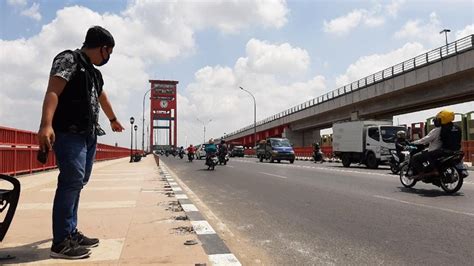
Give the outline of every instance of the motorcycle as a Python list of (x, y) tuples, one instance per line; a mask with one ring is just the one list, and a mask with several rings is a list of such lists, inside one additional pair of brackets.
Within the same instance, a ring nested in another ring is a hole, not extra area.
[(193, 161), (194, 157), (194, 153), (188, 153), (188, 161), (191, 162)]
[(219, 154), (218, 159), (219, 159), (218, 161), (219, 165), (223, 165), (222, 164), (226, 165), (229, 160), (229, 156), (226, 152), (225, 154)]
[(214, 170), (216, 165), (218, 164), (219, 159), (218, 159), (216, 154), (215, 153), (211, 153), (206, 157), (206, 161), (205, 165), (209, 166), (207, 170)]
[(409, 158), (410, 154), (409, 151), (402, 151), (402, 153), (404, 156), (404, 158), (403, 159), (399, 157), (396, 150), (391, 150), (391, 159), (389, 163), (390, 167), (391, 170), (393, 174), (398, 174), (400, 170), (400, 166), (402, 162), (408, 158)]
[[(460, 151), (452, 152), (438, 158), (434, 166), (437, 171), (431, 172), (431, 174), (420, 178), (414, 178), (414, 171), (411, 160), (416, 153), (423, 151), (424, 147), (423, 145), (410, 145), (406, 148), (410, 151), (409, 156), (400, 166), (400, 180), (403, 186), (407, 188), (411, 188), (419, 181), (426, 183), (430, 183), (443, 189), (446, 193), (451, 194), (459, 191), (463, 184), (463, 179), (469, 176), (467, 169), (463, 163), (464, 152)], [(426, 165), (428, 162), (424, 162)]]
[(178, 154), (180, 159), (183, 159), (184, 157), (184, 151), (179, 151), (179, 153)]
[(316, 149), (318, 150), (313, 151), (313, 156), (312, 156), (315, 163), (319, 162), (322, 163), (324, 162), (323, 155), (323, 153), (319, 150), (321, 149)]

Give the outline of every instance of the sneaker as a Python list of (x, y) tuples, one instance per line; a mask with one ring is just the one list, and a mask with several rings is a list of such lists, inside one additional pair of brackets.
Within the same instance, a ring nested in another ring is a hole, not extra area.
[(97, 238), (90, 238), (84, 235), (82, 232), (78, 231), (72, 237), (73, 241), (75, 241), (82, 247), (86, 248), (90, 248), (97, 247), (99, 244), (99, 239)]
[(79, 246), (76, 242), (71, 239), (71, 237), (69, 237), (60, 243), (55, 245), (53, 244), (50, 251), (50, 258), (67, 259), (74, 260), (79, 259), (83, 259), (89, 257), (91, 253), (89, 249)]

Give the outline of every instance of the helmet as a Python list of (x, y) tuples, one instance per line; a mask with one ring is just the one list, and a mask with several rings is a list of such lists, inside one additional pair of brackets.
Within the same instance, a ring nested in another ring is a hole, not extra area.
[(397, 132), (397, 137), (400, 138), (404, 138), (402, 139), (406, 138), (406, 132), (402, 130), (401, 130)]
[(225, 140), (223, 139), (221, 139), (220, 143), (223, 144), (225, 144)]
[(442, 126), (443, 125), (444, 125), (454, 121), (455, 116), (454, 112), (453, 112), (449, 110), (445, 109), (441, 111), (436, 115), (436, 119), (439, 119)]

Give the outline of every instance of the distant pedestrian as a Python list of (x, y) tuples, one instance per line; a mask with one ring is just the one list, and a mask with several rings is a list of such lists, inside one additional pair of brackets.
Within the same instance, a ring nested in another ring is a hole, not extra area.
[(110, 58), (115, 44), (113, 36), (105, 29), (99, 26), (94, 26), (88, 30), (82, 48), (74, 51), (68, 50), (61, 52), (54, 58), (50, 74), (49, 81), (43, 104), (42, 118), (38, 136), (40, 149), (44, 152), (54, 149), (59, 169), (59, 173), (57, 187), (53, 205), (53, 242), (50, 253), (52, 258), (75, 259), (87, 258), (92, 252), (88, 249), (99, 245), (99, 239), (86, 237), (77, 228), (80, 193), (83, 187), (89, 181), (96, 152), (97, 136), (106, 134), (98, 124), (99, 111), (101, 106), (110, 121), (110, 125), (113, 132), (120, 132), (125, 129), (117, 119), (111, 105), (103, 88), (104, 82), (100, 71), (94, 67), (106, 64)]

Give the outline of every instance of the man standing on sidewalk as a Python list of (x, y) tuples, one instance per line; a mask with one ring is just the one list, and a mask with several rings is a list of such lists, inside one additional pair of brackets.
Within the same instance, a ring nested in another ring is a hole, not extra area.
[(45, 152), (54, 149), (59, 169), (58, 183), (53, 205), (53, 243), (51, 249), (50, 256), (54, 258), (75, 259), (87, 258), (90, 254), (89, 248), (98, 246), (99, 239), (87, 237), (77, 229), (77, 217), (80, 194), (83, 187), (89, 180), (96, 151), (97, 137), (106, 133), (98, 125), (100, 105), (109, 119), (113, 132), (121, 132), (124, 128), (117, 119), (106, 94), (102, 89), (104, 83), (100, 71), (94, 67), (106, 64), (110, 58), (115, 44), (113, 36), (105, 29), (99, 26), (94, 26), (88, 30), (82, 48), (74, 51), (67, 50), (58, 54), (54, 59), (51, 70), (48, 85), (43, 104), (41, 124), (38, 134), (40, 149)]

